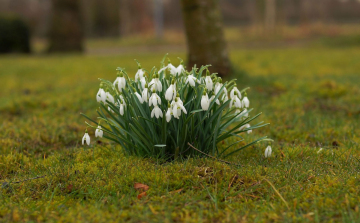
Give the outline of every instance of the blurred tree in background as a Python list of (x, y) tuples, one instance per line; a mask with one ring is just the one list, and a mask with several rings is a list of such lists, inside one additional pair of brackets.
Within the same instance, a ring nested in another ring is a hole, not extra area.
[(220, 76), (226, 76), (230, 71), (231, 67), (224, 36), (219, 0), (181, 0), (182, 5), (183, 17), (185, 27), (188, 50), (188, 67), (192, 67), (195, 63), (198, 67), (205, 64), (211, 64), (210, 69), (219, 73)]
[(23, 20), (17, 16), (0, 16), (0, 53), (20, 52), (23, 53), (30, 53), (30, 33), (29, 28)]
[(51, 22), (49, 32), (49, 45), (48, 52), (71, 52), (75, 51), (79, 52), (83, 51), (83, 43), (84, 35), (82, 23), (81, 19), (80, 6), (80, 0), (52, 0), (52, 11)]

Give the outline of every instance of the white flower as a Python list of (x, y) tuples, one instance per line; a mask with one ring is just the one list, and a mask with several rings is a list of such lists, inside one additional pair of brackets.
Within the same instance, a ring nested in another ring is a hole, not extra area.
[(137, 73), (135, 75), (135, 81), (142, 80), (140, 79), (144, 78), (144, 73), (145, 73), (142, 69), (138, 69)]
[(239, 88), (235, 87), (231, 90), (230, 95), (231, 100), (236, 94), (240, 99), (241, 97), (241, 92), (237, 89)]
[(203, 110), (208, 110), (210, 103), (210, 101), (208, 97), (208, 94), (206, 94), (202, 96), (201, 102), (201, 106)]
[(166, 114), (166, 120), (168, 123), (171, 119), (172, 109), (169, 107)]
[[(246, 108), (240, 113), (239, 117), (240, 116), (242, 115), (244, 116), (242, 117), (247, 117), (250, 115), (247, 113), (247, 109)], [(245, 113), (246, 113), (247, 114), (245, 114)], [(244, 115), (243, 115), (243, 114), (244, 114)]]
[(87, 145), (90, 145), (90, 137), (88, 133), (87, 134), (87, 130), (82, 139), (82, 144), (83, 146), (85, 141)]
[(154, 91), (149, 99), (149, 106), (154, 105), (152, 106), (157, 106), (158, 104), (161, 105), (161, 100), (159, 96), (158, 96)]
[(242, 101), (242, 103), (243, 107), (249, 108), (247, 107), (249, 107), (249, 103), (250, 103), (247, 97), (248, 96), (245, 96)]
[(126, 81), (125, 77), (121, 76), (120, 76), (114, 81), (115, 82), (113, 83), (115, 87), (117, 83), (118, 88), (121, 93), (122, 89), (124, 89), (126, 85)]
[(137, 92), (133, 93), (135, 94), (140, 102), (141, 103), (145, 102), (144, 101), (141, 95)]
[(266, 150), (265, 151), (265, 158), (269, 158), (271, 155), (272, 151), (271, 146), (267, 146)]
[(140, 81), (142, 89), (144, 89), (146, 84), (146, 80), (145, 77), (141, 77), (143, 78), (140, 78)]
[[(241, 131), (241, 130), (250, 128), (250, 124), (246, 124), (242, 126), (239, 128), (239, 131)], [(248, 135), (249, 134), (252, 133), (252, 130), (247, 130)]]
[(242, 103), (241, 101), (237, 96), (236, 94), (231, 100), (230, 103), (229, 107), (231, 108), (233, 105), (237, 108), (241, 108), (242, 107)]
[(114, 97), (108, 92), (106, 92), (106, 100), (112, 103), (112, 104), (116, 103), (114, 101)]
[(151, 117), (153, 118), (155, 114), (156, 118), (163, 117), (163, 114), (160, 108), (156, 105), (155, 105), (151, 113)]
[(215, 84), (214, 91), (215, 95), (217, 95), (223, 85), (224, 84), (218, 82)]
[(185, 71), (183, 65), (179, 65), (178, 67), (173, 66), (170, 62), (168, 65), (168, 67), (170, 70), (170, 74), (174, 76), (180, 76), (182, 73), (183, 72)]
[(106, 103), (106, 92), (101, 88), (100, 88), (96, 96), (97, 102), (101, 102)]
[(213, 88), (213, 82), (210, 76), (206, 76), (205, 81), (206, 87), (208, 91), (211, 91)]
[(123, 102), (124, 103), (120, 103), (120, 105), (119, 112), (122, 117), (124, 115), (125, 107), (126, 109), (126, 104)]
[(153, 78), (149, 84), (151, 91), (155, 90), (159, 92), (163, 91), (162, 90), (162, 85), (160, 80), (158, 79), (160, 78)]
[(173, 113), (174, 118), (180, 119), (179, 118), (181, 114), (181, 110), (182, 111), (186, 114), (187, 114), (187, 112), (184, 106), (183, 107), (183, 103), (180, 98), (180, 97), (177, 96), (175, 99), (175, 100), (172, 101), (171, 105)]
[(144, 102), (148, 102), (148, 95), (149, 95), (147, 86), (145, 84), (145, 87), (143, 91), (142, 92), (142, 99)]
[(102, 131), (100, 124), (95, 131), (95, 137), (97, 137), (102, 138), (103, 136), (103, 129)]
[(166, 66), (162, 68), (158, 71), (158, 74), (162, 74), (160, 73), (169, 67), (167, 66)]
[[(215, 99), (215, 95), (214, 95), (210, 98), (210, 102), (211, 102)], [(219, 106), (220, 104), (220, 102), (218, 98), (216, 101), (216, 102)]]
[(185, 84), (189, 83), (190, 86), (195, 87), (195, 81), (200, 84), (199, 80), (195, 77), (194, 78), (193, 74), (189, 75), (188, 74)]
[(170, 101), (174, 99), (175, 99), (176, 95), (176, 84), (171, 84), (167, 90), (166, 89), (165, 98), (166, 100)]

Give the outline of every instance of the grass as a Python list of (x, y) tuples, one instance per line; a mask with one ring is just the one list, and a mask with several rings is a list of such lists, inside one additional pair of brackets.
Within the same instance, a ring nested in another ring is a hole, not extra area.
[[(130, 73), (135, 74), (137, 67), (133, 59), (138, 59), (146, 69), (158, 64), (165, 52), (103, 56), (60, 55), (31, 57), (14, 55), (0, 58), (0, 81), (2, 86), (0, 105), (1, 128), (0, 141), (0, 221), (25, 222), (85, 221), (100, 222), (124, 221), (133, 222), (267, 222), (271, 221), (294, 222), (356, 222), (360, 217), (359, 207), (360, 135), (359, 121), (360, 115), (360, 62), (360, 47), (334, 48), (317, 47), (312, 49), (304, 48), (261, 50), (233, 50), (230, 57), (238, 71), (235, 75), (240, 87), (252, 87), (248, 93), (251, 107), (257, 112), (264, 112), (260, 119), (272, 124), (247, 136), (249, 140), (266, 134), (274, 140), (272, 158), (264, 159), (265, 143), (258, 144), (241, 152), (229, 160), (243, 165), (237, 167), (221, 163), (211, 159), (195, 158), (169, 163), (162, 163), (158, 160), (124, 156), (119, 148), (103, 140), (96, 140), (92, 136), (92, 146), (81, 146), (80, 142), (85, 130), (84, 118), (79, 115), (81, 111), (96, 118), (95, 95), (98, 89), (98, 78), (115, 79), (117, 66), (126, 67)], [(150, 186), (145, 195), (134, 188), (135, 182)], [(181, 55), (170, 55), (174, 64), (176, 56), (185, 57)], [(224, 146), (232, 142), (223, 142)]]

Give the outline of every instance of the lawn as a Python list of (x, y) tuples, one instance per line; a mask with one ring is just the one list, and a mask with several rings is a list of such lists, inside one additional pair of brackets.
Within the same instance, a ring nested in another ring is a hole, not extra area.
[[(228, 160), (242, 165), (236, 166), (228, 165), (209, 158), (192, 158), (173, 162), (124, 156), (119, 147), (104, 140), (95, 140), (93, 129), (89, 132), (92, 138), (92, 146), (82, 146), (81, 141), (86, 125), (80, 111), (96, 119), (97, 104), (95, 98), (99, 83), (98, 78), (113, 80), (116, 76), (115, 68), (119, 66), (127, 68), (128, 73), (136, 74), (137, 66), (133, 59), (139, 60), (146, 69), (157, 66), (165, 53), (160, 50), (154, 53), (128, 53), (119, 55), (52, 55), (24, 56), (14, 55), (0, 57), (0, 115), (1, 119), (0, 138), (0, 221), (29, 222), (87, 221), (96, 222), (126, 221), (131, 222), (265, 222), (273, 221), (292, 222), (353, 222), (360, 218), (360, 120), (360, 47), (329, 48), (319, 46), (315, 48), (264, 49), (232, 50), (231, 59), (236, 70), (234, 76), (241, 88), (249, 87), (248, 96), (255, 113), (263, 112), (259, 119), (271, 124), (246, 136), (248, 141), (266, 135), (274, 140), (272, 158), (264, 159), (264, 152), (268, 143), (257, 144), (235, 155)], [(145, 195), (133, 187), (136, 182), (150, 186)], [(177, 56), (185, 57), (185, 53), (175, 54), (169, 54), (173, 64), (177, 64)], [(231, 142), (223, 142), (224, 147)]]

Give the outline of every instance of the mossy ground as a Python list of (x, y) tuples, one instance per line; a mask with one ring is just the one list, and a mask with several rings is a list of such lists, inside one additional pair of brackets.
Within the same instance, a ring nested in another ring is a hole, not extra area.
[[(92, 146), (81, 146), (80, 142), (85, 130), (84, 118), (80, 116), (80, 111), (95, 118), (97, 105), (95, 98), (99, 83), (97, 78), (116, 79), (115, 67), (127, 67), (128, 72), (135, 74), (137, 67), (133, 59), (137, 59), (148, 69), (158, 64), (165, 52), (158, 52), (154, 54), (129, 54), (118, 56), (84, 56), (76, 55), (0, 57), (0, 114), (1, 118), (0, 151), (0, 221), (37, 222), (73, 221), (106, 222), (117, 221), (140, 222), (267, 222), (271, 221), (292, 222), (350, 222), (360, 220), (360, 174), (360, 62), (360, 48), (318, 48), (312, 49), (232, 50), (231, 60), (238, 71), (235, 75), (241, 88), (249, 86), (251, 90), (247, 93), (255, 112), (263, 112), (259, 119), (272, 124), (246, 136), (249, 140), (266, 135), (275, 140), (272, 146), (274, 155), (269, 159), (264, 158), (265, 143), (258, 144), (239, 153), (228, 160), (243, 164), (237, 167), (224, 164), (211, 159), (195, 158), (163, 164), (158, 160), (124, 156), (119, 147), (102, 140), (95, 139), (91, 130)], [(141, 192), (133, 189), (136, 182), (150, 186), (146, 196), (140, 197)], [(184, 57), (184, 54), (170, 55), (174, 64), (177, 56)], [(39, 176), (43, 178), (24, 181)]]

